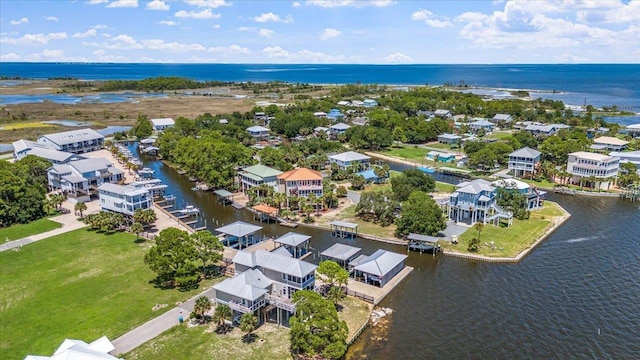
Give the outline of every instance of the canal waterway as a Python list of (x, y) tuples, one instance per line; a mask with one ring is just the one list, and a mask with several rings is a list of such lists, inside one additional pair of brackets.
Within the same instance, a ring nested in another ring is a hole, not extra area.
[[(381, 334), (372, 328), (367, 329), (349, 349), (347, 359), (392, 359), (640, 359), (640, 204), (615, 198), (585, 197), (549, 194), (548, 199), (558, 202), (573, 216), (519, 264), (496, 264), (411, 252), (406, 264), (416, 269), (380, 304), (394, 309), (387, 332)], [(200, 208), (210, 230), (238, 220), (264, 225), (262, 235), (277, 236), (292, 230), (275, 224), (264, 224), (254, 221), (250, 212), (218, 204), (211, 192), (192, 191), (193, 183), (160, 161), (152, 161), (142, 158), (146, 166), (156, 170), (156, 176), (169, 186), (169, 193), (177, 197), (178, 207), (191, 204)], [(404, 247), (362, 239), (348, 240), (332, 238), (327, 231), (298, 227), (294, 231), (313, 236), (311, 246), (320, 252), (336, 242), (342, 242), (363, 248), (363, 253), (369, 254), (380, 248), (401, 252), (407, 251)], [(458, 178), (438, 175), (439, 179), (456, 184)]]

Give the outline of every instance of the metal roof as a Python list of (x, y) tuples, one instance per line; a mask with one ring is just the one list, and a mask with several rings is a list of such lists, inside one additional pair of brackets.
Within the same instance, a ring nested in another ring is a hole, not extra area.
[(335, 243), (334, 245), (322, 252), (320, 255), (340, 260), (345, 261), (351, 258), (356, 255), (362, 250), (361, 248), (339, 243)]
[(175, 125), (175, 123), (174, 119), (170, 118), (160, 118), (156, 119), (152, 119), (150, 120), (153, 125), (156, 126), (171, 126)]
[(243, 173), (248, 173), (257, 176), (261, 178), (272, 177), (282, 174), (282, 171), (260, 164), (247, 167), (242, 170)]
[(420, 234), (410, 233), (407, 238), (409, 240), (420, 241), (422, 242), (435, 243), (439, 241), (439, 238), (431, 236), (425, 235)]
[(33, 147), (26, 153), (29, 155), (34, 155), (45, 159), (54, 161), (59, 162), (65, 162), (71, 158), (78, 157), (76, 154), (70, 153), (42, 147)]
[(274, 242), (286, 245), (297, 247), (297, 246), (306, 242), (312, 237), (310, 236), (294, 232), (288, 232), (288, 233), (280, 237), (275, 239)]
[(215, 190), (214, 193), (215, 194), (222, 197), (228, 197), (233, 196), (233, 193), (230, 192), (224, 189), (217, 189), (219, 190)]
[(250, 132), (262, 132), (267, 131), (267, 133), (270, 129), (260, 126), (253, 126), (246, 129), (246, 130)]
[(535, 158), (541, 155), (541, 152), (538, 151), (529, 147), (525, 147), (520, 149), (519, 149), (509, 154), (510, 157), (518, 157), (531, 158)]
[(54, 143), (58, 145), (63, 145), (68, 144), (99, 139), (103, 139), (105, 137), (92, 129), (86, 128), (88, 129), (81, 129), (58, 133), (44, 135), (40, 138), (45, 138)]
[(268, 292), (268, 288), (274, 282), (257, 269), (249, 269), (232, 278), (227, 279), (213, 286), (216, 291), (220, 291), (246, 300), (255, 301)]
[(133, 196), (147, 194), (148, 190), (145, 188), (137, 188), (133, 186), (129, 185), (121, 185), (109, 183), (104, 183), (98, 187), (98, 191), (106, 191), (122, 195)]
[(302, 260), (276, 253), (266, 251), (262, 249), (259, 249), (251, 254), (245, 251), (238, 251), (233, 260), (234, 263), (246, 266), (252, 268), (259, 267), (294, 276), (303, 277), (314, 272), (317, 266)]
[(330, 129), (339, 130), (345, 130), (350, 128), (351, 126), (348, 125), (344, 123), (338, 123), (336, 124), (331, 126)]
[(331, 225), (335, 226), (348, 228), (353, 229), (358, 227), (358, 224), (344, 221), (336, 221), (338, 220), (328, 223)]
[(509, 121), (513, 120), (511, 115), (507, 114), (496, 114), (493, 118), (494, 120)]
[(348, 151), (338, 154), (329, 156), (330, 159), (346, 162), (353, 161), (368, 160), (372, 157), (356, 152), (352, 151)]
[(624, 140), (619, 139), (614, 137), (613, 137), (604, 136), (594, 139), (594, 143), (597, 144), (611, 145), (620, 146), (624, 146), (629, 144), (629, 142)]
[(392, 252), (380, 249), (362, 261), (354, 268), (356, 270), (381, 277), (385, 276), (387, 274), (399, 264), (403, 262), (407, 257), (407, 255)]
[(483, 179), (477, 179), (470, 182), (465, 182), (457, 185), (458, 188), (456, 192), (463, 193), (477, 194), (485, 191), (492, 192), (494, 189), (489, 182)]
[(254, 225), (241, 221), (237, 221), (230, 224), (223, 226), (219, 228), (215, 229), (215, 231), (234, 236), (238, 237), (242, 237), (247, 235), (252, 234), (262, 229), (262, 227)]
[(453, 140), (457, 139), (461, 139), (462, 137), (458, 135), (448, 133), (445, 133), (438, 135), (438, 138), (449, 139)]
[(24, 360), (84, 360), (88, 359), (97, 360), (122, 360), (109, 354), (109, 352), (115, 349), (114, 345), (109, 340), (105, 335), (89, 344), (81, 340), (69, 339), (65, 339), (52, 356), (41, 356), (27, 355)]
[(41, 146), (41, 145), (31, 141), (22, 139), (12, 143), (13, 149), (14, 147), (14, 152), (19, 153), (19, 152)]
[(69, 164), (72, 168), (81, 173), (85, 173), (93, 171), (104, 170), (114, 165), (111, 162), (105, 158), (89, 158), (91, 159), (86, 159), (74, 161), (70, 162)]
[(494, 186), (503, 188), (508, 189), (514, 189), (523, 190), (528, 189), (532, 186), (522, 181), (515, 179), (501, 179), (490, 183)]

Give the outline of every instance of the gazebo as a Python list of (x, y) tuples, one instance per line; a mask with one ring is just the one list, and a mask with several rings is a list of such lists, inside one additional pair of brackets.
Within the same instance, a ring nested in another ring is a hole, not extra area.
[(246, 247), (248, 246), (261, 241), (260, 236), (255, 236), (256, 232), (260, 231), (262, 227), (239, 221), (237, 221), (214, 230), (220, 234), (218, 237), (221, 242), (226, 246), (237, 247), (242, 250), (243, 243)]
[(320, 253), (320, 259), (321, 261), (325, 258), (336, 262), (342, 266), (342, 267), (347, 268), (348, 264), (354, 259), (358, 256), (362, 249), (357, 247), (339, 243), (335, 243), (331, 247)]
[(438, 243), (439, 238), (420, 234), (410, 233), (407, 238), (409, 240), (408, 247), (409, 250), (415, 250), (421, 253), (427, 250), (431, 250), (434, 256), (440, 247)]
[(274, 242), (284, 248), (295, 258), (300, 258), (304, 255), (308, 253), (311, 236), (306, 235), (294, 232), (288, 232), (288, 233), (278, 238), (274, 239)]
[(358, 228), (358, 224), (344, 221), (333, 221), (329, 223), (330, 225), (332, 236), (336, 237), (353, 239), (357, 236)]

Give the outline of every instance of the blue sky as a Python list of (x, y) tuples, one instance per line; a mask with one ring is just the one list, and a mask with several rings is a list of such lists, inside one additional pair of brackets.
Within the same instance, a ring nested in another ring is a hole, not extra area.
[(467, 63), (471, 64), (526, 63), (637, 63), (640, 58), (640, 0), (622, 1), (543, 1), (416, 1), (364, 0), (238, 1), (216, 0), (55, 0), (1, 0), (0, 5), (0, 61), (234, 63), (367, 63), (371, 64), (424, 63)]

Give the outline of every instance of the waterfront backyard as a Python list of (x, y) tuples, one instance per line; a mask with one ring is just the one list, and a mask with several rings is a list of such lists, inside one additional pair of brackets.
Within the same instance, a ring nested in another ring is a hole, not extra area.
[[(22, 359), (28, 354), (51, 354), (65, 338), (89, 340), (105, 335), (112, 339), (174, 307), (176, 302), (184, 301), (211, 285), (215, 280), (208, 280), (201, 283), (201, 288), (187, 292), (181, 292), (175, 289), (164, 290), (154, 287), (150, 282), (156, 276), (143, 262), (143, 257), (148, 247), (146, 243), (139, 244), (135, 242), (135, 236), (127, 233), (118, 233), (109, 236), (80, 229), (23, 247), (18, 251), (7, 251), (0, 253), (0, 331), (3, 335), (0, 340), (0, 350), (6, 359)], [(166, 304), (166, 307), (153, 311), (156, 304)]]

